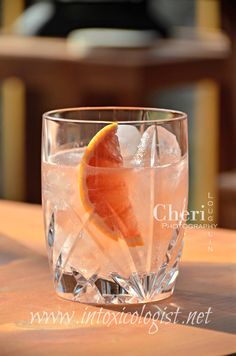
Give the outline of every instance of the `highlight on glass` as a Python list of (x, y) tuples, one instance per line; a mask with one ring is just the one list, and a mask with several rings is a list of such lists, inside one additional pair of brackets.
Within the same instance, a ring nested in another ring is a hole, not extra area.
[(187, 207), (188, 185), (188, 162), (187, 115), (176, 111), (146, 108), (98, 107), (100, 108), (81, 108), (56, 110), (43, 114), (42, 153), (42, 197), (44, 213), (46, 242), (55, 289), (59, 296), (74, 301), (97, 304), (125, 304), (157, 301), (168, 297), (173, 293), (179, 270), (179, 263), (183, 246), (184, 220)]

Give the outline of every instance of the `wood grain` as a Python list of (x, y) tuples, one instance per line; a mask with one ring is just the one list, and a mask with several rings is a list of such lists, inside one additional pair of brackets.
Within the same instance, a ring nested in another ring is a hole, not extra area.
[[(41, 206), (37, 206), (10, 202), (0, 202), (0, 351), (1, 355), (104, 355), (112, 354), (117, 355), (189, 355), (226, 355), (234, 352), (236, 343), (233, 333), (235, 329), (235, 319), (236, 275), (235, 270), (236, 248), (236, 232), (216, 228), (212, 240), (213, 251), (208, 253), (209, 239), (208, 230), (186, 230), (185, 248), (176, 290), (172, 297), (162, 302), (145, 305), (145, 312), (150, 311), (149, 325), (144, 317), (140, 317), (141, 323), (132, 325), (126, 324), (105, 326), (103, 322), (82, 323), (84, 312), (99, 312), (99, 307), (65, 301), (55, 295), (50, 277), (44, 242)], [(31, 322), (31, 313), (44, 312), (67, 312), (74, 316), (70, 323), (55, 323), (51, 320), (47, 323)], [(159, 309), (173, 311), (179, 308), (178, 322), (166, 323), (157, 322), (158, 331), (150, 335), (149, 332), (152, 318)], [(206, 312), (209, 307), (213, 308), (209, 324), (186, 324), (189, 313), (193, 311)], [(125, 308), (125, 314), (137, 312), (141, 316), (143, 306), (133, 306)], [(121, 316), (121, 307), (106, 308), (102, 311)]]

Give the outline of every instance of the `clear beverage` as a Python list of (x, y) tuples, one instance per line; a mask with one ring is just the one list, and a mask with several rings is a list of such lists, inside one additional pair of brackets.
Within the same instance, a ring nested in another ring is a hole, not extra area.
[[(125, 151), (126, 146), (120, 140), (123, 157), (123, 166), (114, 168), (87, 166), (87, 176), (109, 177), (109, 182), (115, 181), (117, 176), (123, 181), (127, 189), (127, 196), (137, 223), (141, 244), (130, 244), (125, 237), (120, 234), (119, 238), (113, 238), (99, 221), (96, 211), (86, 209), (79, 184), (80, 169), (87, 146), (76, 148), (62, 149), (43, 158), (42, 167), (42, 191), (45, 221), (46, 238), (50, 263), (57, 293), (64, 298), (76, 301), (91, 303), (136, 303), (164, 299), (172, 294), (177, 276), (182, 247), (184, 217), (183, 213), (187, 207), (188, 177), (188, 163), (187, 152), (183, 152), (177, 158), (159, 151), (160, 160), (155, 163), (152, 156), (153, 149), (146, 145), (143, 152), (142, 133), (140, 137), (140, 142), (134, 150)], [(168, 130), (162, 129), (159, 140), (170, 141), (172, 133), (168, 134)], [(142, 155), (136, 153), (140, 146), (142, 150)], [(172, 153), (173, 148), (167, 152)], [(176, 146), (176, 141), (171, 143)]]

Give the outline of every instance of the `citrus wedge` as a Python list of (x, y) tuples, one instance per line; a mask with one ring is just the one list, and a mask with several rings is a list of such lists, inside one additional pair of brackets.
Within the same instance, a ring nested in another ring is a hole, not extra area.
[(81, 161), (79, 171), (79, 187), (82, 204), (86, 211), (92, 213), (91, 221), (107, 236), (116, 240), (120, 238), (124, 238), (128, 246), (138, 246), (143, 244), (133, 210), (128, 197), (128, 188), (122, 174), (123, 159), (120, 152), (120, 148), (118, 138), (116, 134), (118, 125), (115, 122), (106, 126), (97, 133), (90, 142), (87, 147)]

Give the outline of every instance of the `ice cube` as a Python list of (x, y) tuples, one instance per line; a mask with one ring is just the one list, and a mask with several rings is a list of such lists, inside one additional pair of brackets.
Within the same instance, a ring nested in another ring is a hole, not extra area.
[(64, 210), (67, 209), (67, 205), (75, 194), (74, 190), (73, 181), (70, 175), (64, 170), (59, 168), (61, 167), (53, 166), (48, 169), (43, 170), (44, 192), (44, 198), (50, 201), (55, 208)]
[(117, 134), (119, 141), (120, 146), (121, 154), (124, 160), (130, 159), (135, 153), (137, 149), (137, 147), (140, 141), (141, 137), (139, 130), (134, 126), (130, 125), (124, 125), (126, 124), (122, 125), (118, 125)]
[(65, 150), (55, 154), (50, 157), (49, 161), (54, 164), (66, 166), (77, 166), (81, 160), (83, 156), (86, 149), (86, 147), (82, 147), (74, 149), (66, 150)]
[(165, 128), (161, 126), (158, 126), (157, 130), (158, 130), (159, 149), (160, 155), (160, 162), (162, 165), (165, 164), (177, 162), (180, 160), (181, 156), (181, 149), (177, 140), (176, 135), (172, 133)]
[(135, 154), (131, 162), (133, 165), (138, 166), (149, 167), (168, 164), (176, 162), (181, 158), (181, 150), (175, 135), (163, 127), (155, 125), (152, 125), (147, 128), (142, 136)]

